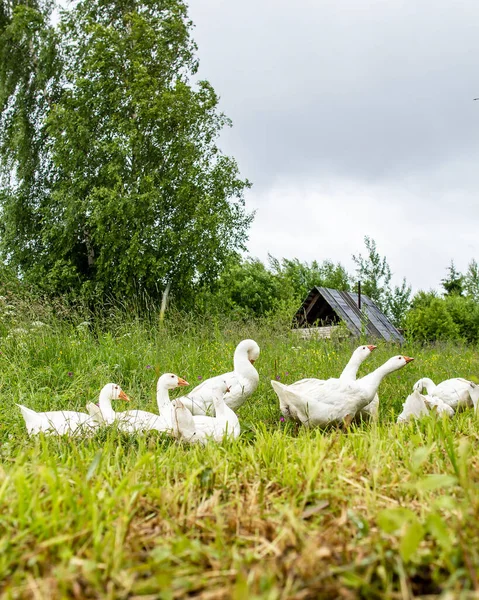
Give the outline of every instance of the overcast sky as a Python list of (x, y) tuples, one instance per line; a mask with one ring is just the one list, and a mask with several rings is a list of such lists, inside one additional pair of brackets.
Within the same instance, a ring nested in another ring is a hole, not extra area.
[(465, 271), (470, 258), (479, 258), (479, 104), (472, 99), (479, 96), (479, 1), (473, 0), (295, 0), (190, 0), (190, 15), (195, 24), (194, 37), (199, 47), (200, 76), (210, 81), (221, 98), (221, 108), (233, 121), (233, 128), (222, 135), (221, 149), (237, 158), (242, 174), (254, 183), (246, 195), (247, 210), (257, 210), (248, 245), (251, 254), (266, 261), (268, 252), (277, 257), (340, 261), (352, 272), (354, 268), (350, 255), (364, 251), (363, 239), (366, 234), (376, 239), (380, 253), (386, 255), (397, 283), (404, 275), (416, 290), (438, 287), (452, 258), (459, 269)]

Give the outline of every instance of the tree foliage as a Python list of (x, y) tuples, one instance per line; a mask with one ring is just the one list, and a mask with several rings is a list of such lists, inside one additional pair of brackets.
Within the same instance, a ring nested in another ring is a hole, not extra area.
[(58, 91), (57, 83), (61, 65), (57, 50), (57, 36), (49, 21), (53, 3), (47, 0), (24, 2), (14, 1), (0, 3), (0, 197), (2, 210), (1, 233), (3, 250), (11, 257), (14, 263), (30, 265), (41, 241), (37, 234), (42, 220), (37, 208), (48, 193), (45, 176), (50, 166), (44, 148), (46, 137), (45, 119)]
[(198, 299), (198, 305), (209, 312), (220, 312), (241, 317), (263, 316), (274, 313), (291, 316), (314, 285), (332, 287), (339, 289), (348, 289), (349, 277), (343, 266), (327, 260), (322, 263), (315, 261), (311, 263), (302, 262), (297, 259), (278, 259), (270, 255), (267, 266), (257, 258), (242, 258), (238, 255), (232, 258), (212, 289), (204, 290)]
[(391, 283), (392, 273), (386, 258), (380, 256), (375, 240), (365, 235), (364, 241), (367, 252), (366, 257), (361, 254), (351, 256), (356, 266), (356, 277), (361, 283), (363, 293), (371, 298), (378, 306), (391, 320), (397, 326), (401, 326), (405, 315), (410, 305), (410, 301), (412, 290), (404, 277), (401, 286), (391, 287)]
[(450, 265), (447, 270), (448, 270), (448, 274), (445, 278), (440, 281), (442, 285), (445, 290), (446, 295), (457, 295), (461, 296), (463, 294), (464, 286), (464, 277), (456, 268), (453, 261), (451, 261)]
[(408, 285), (406, 280), (404, 277), (400, 287), (396, 285), (392, 289), (388, 289), (386, 293), (386, 313), (396, 327), (402, 327), (404, 324), (404, 319), (410, 306), (411, 300), (412, 289), (410, 285)]
[[(218, 97), (209, 83), (203, 80), (193, 86), (189, 80), (197, 71), (196, 47), (190, 36), (192, 25), (182, 0), (117, 0), (107, 3), (100, 0), (81, 0), (62, 13), (57, 49), (62, 65), (59, 90), (50, 108), (34, 118), (44, 135), (40, 162), (50, 167), (38, 174), (42, 193), (31, 187), (33, 198), (24, 221), (33, 224), (20, 239), (5, 234), (2, 247), (24, 276), (54, 293), (73, 292), (100, 299), (110, 294), (146, 294), (157, 298), (169, 280), (178, 297), (187, 299), (189, 291), (217, 276), (233, 251), (243, 247), (251, 217), (244, 212), (243, 192), (248, 183), (240, 178), (235, 160), (222, 154), (216, 144), (219, 134), (230, 122), (218, 109)], [(19, 223), (20, 196), (15, 192), (5, 204), (6, 230), (13, 232)]]
[(279, 280), (259, 259), (251, 258), (242, 259), (238, 258), (232, 260), (221, 276), (216, 288), (213, 301), (221, 312), (232, 312), (240, 317), (262, 316), (277, 310), (283, 298)]
[(423, 341), (456, 340), (460, 340), (460, 333), (458, 325), (455, 323), (443, 299), (431, 297), (429, 304), (423, 303), (419, 306), (410, 310), (407, 314), (405, 320), (405, 325), (408, 336)]
[(383, 310), (386, 308), (386, 297), (392, 274), (386, 258), (379, 255), (375, 240), (365, 235), (364, 242), (367, 252), (366, 257), (361, 254), (352, 256), (353, 261), (356, 265), (356, 270), (357, 280), (361, 282), (362, 289), (363, 293), (369, 297)]
[(301, 262), (298, 258), (290, 259), (283, 258), (279, 260), (269, 254), (269, 265), (271, 270), (277, 277), (284, 292), (297, 302), (302, 301), (314, 286), (319, 286), (332, 288), (347, 291), (350, 289), (350, 277), (345, 268), (339, 263), (336, 264), (329, 260), (324, 260), (321, 264), (314, 260), (310, 263), (306, 262)]
[(447, 295), (442, 299), (434, 292), (418, 292), (412, 302), (412, 309), (406, 314), (405, 324), (408, 335), (414, 338), (424, 341), (431, 341), (460, 340), (468, 342), (477, 342), (479, 338), (479, 304), (472, 299), (455, 294)]
[(475, 302), (479, 302), (479, 266), (476, 260), (472, 259), (469, 264), (465, 275), (463, 279), (464, 292), (467, 297), (472, 298)]

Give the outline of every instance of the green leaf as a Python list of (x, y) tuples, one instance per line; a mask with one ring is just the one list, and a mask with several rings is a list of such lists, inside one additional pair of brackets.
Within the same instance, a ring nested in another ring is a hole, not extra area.
[(393, 533), (401, 529), (405, 524), (413, 522), (418, 523), (417, 517), (413, 511), (407, 508), (399, 507), (400, 508), (388, 509), (383, 510), (378, 514), (377, 521), (382, 530), (388, 533)]
[(451, 487), (457, 484), (457, 478), (453, 476), (445, 474), (431, 474), (433, 475), (428, 475), (424, 478), (418, 481), (415, 485), (418, 491), (432, 491), (440, 488), (444, 488)]
[(399, 550), (401, 557), (405, 562), (409, 561), (412, 556), (417, 549), (424, 536), (425, 531), (418, 521), (415, 523), (409, 523), (406, 527), (400, 543)]
[(209, 467), (204, 468), (198, 475), (199, 480), (201, 489), (210, 492), (212, 491), (214, 485), (215, 475), (214, 470)]
[(248, 586), (247, 576), (241, 572), (238, 573), (236, 581), (232, 591), (232, 600), (240, 600), (244, 598), (248, 598), (250, 596), (250, 592)]
[(103, 452), (102, 450), (99, 450), (95, 455), (88, 469), (86, 476), (86, 481), (89, 481), (94, 475), (96, 471), (100, 464)]
[(433, 448), (422, 447), (418, 447), (420, 448), (415, 449), (411, 457), (411, 465), (414, 471), (418, 470), (421, 465), (426, 461), (432, 449)]
[(428, 516), (425, 524), (426, 528), (429, 532), (445, 550), (450, 550), (452, 546), (451, 534), (444, 521), (439, 515), (434, 513), (429, 515)]
[(457, 500), (453, 497), (448, 495), (442, 495), (434, 500), (434, 506), (441, 509), (450, 510), (454, 510), (458, 508), (458, 504)]

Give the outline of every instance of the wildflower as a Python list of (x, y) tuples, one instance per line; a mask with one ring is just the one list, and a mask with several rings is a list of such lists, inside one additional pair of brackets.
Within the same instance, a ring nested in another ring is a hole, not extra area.
[(148, 364), (147, 366), (146, 364), (146, 369), (151, 369), (152, 367), (152, 366)]
[(71, 372), (69, 371), (67, 375), (69, 376), (67, 377), (72, 377), (73, 376), (73, 372)]
[(11, 329), (11, 333), (18, 335), (23, 335), (28, 334), (28, 331), (26, 329), (19, 327), (21, 328), (16, 328), (12, 330)]
[(280, 422), (285, 422), (285, 417), (281, 416), (283, 417), (280, 417)]
[(276, 377), (276, 380), (280, 381), (279, 380), (281, 379), (280, 375), (276, 375), (275, 379)]
[(202, 378), (202, 376), (198, 376), (198, 380), (201, 380)]
[(38, 320), (37, 321), (33, 321), (31, 324), (32, 327), (37, 328), (45, 327), (47, 325), (43, 322)]
[(285, 372), (285, 376), (288, 376), (289, 374), (289, 372)]

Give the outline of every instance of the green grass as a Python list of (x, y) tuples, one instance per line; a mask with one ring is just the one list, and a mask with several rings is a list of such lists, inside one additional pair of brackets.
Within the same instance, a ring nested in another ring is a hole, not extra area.
[[(385, 379), (379, 390), (381, 403), (379, 424), (354, 426), (348, 431), (307, 431), (280, 421), (277, 399), (268, 381), (277, 376), (289, 383), (305, 376), (338, 376), (357, 342), (300, 341), (281, 325), (195, 323), (172, 317), (166, 327), (116, 314), (104, 330), (93, 325), (77, 327), (82, 319), (49, 317), (47, 326), (30, 327), (32, 321), (6, 314), (0, 329), (0, 463), (0, 592), (4, 598), (183, 598), (187, 596), (209, 599), (234, 598), (407, 598), (450, 591), (456, 596), (478, 589), (479, 519), (478, 422), (470, 410), (449, 421), (432, 418), (400, 427), (394, 422), (415, 380), (426, 375), (437, 381), (453, 376), (475, 377), (479, 372), (477, 349), (450, 345), (433, 347), (381, 345), (360, 371), (366, 373), (399, 352), (416, 357), (414, 362)], [(155, 382), (159, 373), (171, 370), (195, 385), (199, 380), (230, 369), (236, 342), (252, 336), (261, 346), (259, 390), (239, 411), (243, 433), (237, 441), (198, 447), (182, 445), (156, 434), (128, 436), (112, 428), (100, 430), (92, 439), (28, 438), (15, 401), (38, 410), (63, 408), (82, 409), (109, 380), (120, 384), (132, 399), (131, 406), (155, 410)], [(21, 326), (26, 332), (11, 333)]]

